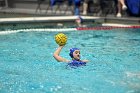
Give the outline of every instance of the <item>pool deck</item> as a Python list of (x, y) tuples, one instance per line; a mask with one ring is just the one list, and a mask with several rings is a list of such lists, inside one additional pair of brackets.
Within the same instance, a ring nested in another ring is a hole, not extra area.
[[(22, 16), (18, 17), (14, 16), (16, 17), (6, 18), (0, 18), (0, 24), (15, 23), (19, 23), (34, 22), (44, 22), (49, 23), (54, 22), (52, 23), (58, 22), (56, 23), (70, 22), (74, 22), (77, 17), (77, 16), (68, 15), (62, 16), (63, 15), (59, 16), (47, 16), (43, 15), (42, 17), (42, 15), (45, 11), (43, 13), (43, 9), (42, 12), (40, 14), (36, 14), (35, 11), (36, 10), (28, 9), (15, 9), (11, 8), (13, 9), (0, 9), (0, 13), (4, 14), (9, 13), (14, 14), (12, 15), (16, 14), (27, 15), (31, 15), (31, 14), (35, 16)], [(105, 24), (105, 23), (107, 24), (111, 24), (115, 25), (113, 24), (119, 25), (117, 24), (128, 25), (140, 25), (140, 17), (123, 17), (119, 18), (112, 16), (101, 17), (93, 16), (82, 16), (82, 17), (85, 23), (86, 22), (94, 22), (92, 21), (99, 22)]]

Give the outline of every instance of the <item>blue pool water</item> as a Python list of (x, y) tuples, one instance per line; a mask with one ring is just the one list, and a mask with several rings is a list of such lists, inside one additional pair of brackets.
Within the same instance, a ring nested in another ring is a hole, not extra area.
[(78, 31), (64, 32), (68, 37), (68, 41), (61, 53), (61, 56), (66, 57), (64, 58), (70, 59), (69, 54), (69, 49), (73, 47), (78, 47), (81, 51), (81, 58), (91, 60), (86, 66), (79, 67), (76, 69), (66, 68), (66, 63), (60, 63), (55, 60), (52, 55), (56, 48), (58, 47), (54, 40), (54, 36), (59, 32), (22, 32), (4, 35), (0, 35), (0, 93), (140, 93), (140, 29), (116, 29), (112, 30), (106, 31), (101, 30), (95, 31)]

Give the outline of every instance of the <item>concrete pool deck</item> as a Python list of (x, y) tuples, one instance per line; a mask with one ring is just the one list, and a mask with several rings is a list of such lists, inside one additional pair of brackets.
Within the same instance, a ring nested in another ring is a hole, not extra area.
[[(78, 17), (76, 16), (55, 16), (51, 17), (52, 16), (48, 17), (27, 17), (13, 18), (0, 18), (0, 23), (13, 23), (17, 22), (15, 23), (20, 22), (55, 22), (58, 21), (56, 22), (60, 21), (58, 22), (69, 21), (73, 21)], [(81, 17), (85, 20), (97, 20), (102, 19), (104, 18), (98, 17), (84, 16)]]
[[(0, 24), (15, 23), (19, 23), (34, 22), (46, 22), (50, 23), (53, 22), (58, 23), (56, 22), (60, 23), (63, 22), (61, 23), (66, 22), (74, 22), (77, 17), (78, 16), (52, 16), (48, 17), (28, 17), (12, 18), (0, 18)], [(90, 22), (95, 21), (103, 23), (119, 24), (130, 25), (140, 25), (140, 19), (138, 18), (122, 18), (106, 17), (101, 17), (85, 16), (81, 16), (85, 22), (88, 21)]]

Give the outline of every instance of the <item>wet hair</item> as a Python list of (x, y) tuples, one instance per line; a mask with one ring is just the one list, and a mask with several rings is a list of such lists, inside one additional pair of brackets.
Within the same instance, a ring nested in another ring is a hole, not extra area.
[(72, 48), (71, 47), (70, 52), (69, 54), (72, 59), (73, 57), (73, 52), (76, 50), (80, 50), (77, 48)]

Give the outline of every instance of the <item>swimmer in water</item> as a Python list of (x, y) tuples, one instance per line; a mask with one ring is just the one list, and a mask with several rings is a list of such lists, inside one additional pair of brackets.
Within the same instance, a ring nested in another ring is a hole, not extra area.
[(70, 49), (70, 53), (69, 54), (72, 59), (73, 60), (68, 60), (64, 58), (59, 55), (61, 51), (64, 46), (63, 44), (63, 46), (59, 46), (54, 53), (53, 56), (58, 62), (67, 62), (69, 66), (75, 66), (79, 67), (78, 66), (86, 65), (86, 63), (90, 61), (86, 60), (81, 60), (80, 57), (80, 50), (77, 48), (72, 48)]
[(78, 27), (83, 27), (82, 22), (83, 24), (83, 18), (81, 16), (77, 16), (75, 21)]

